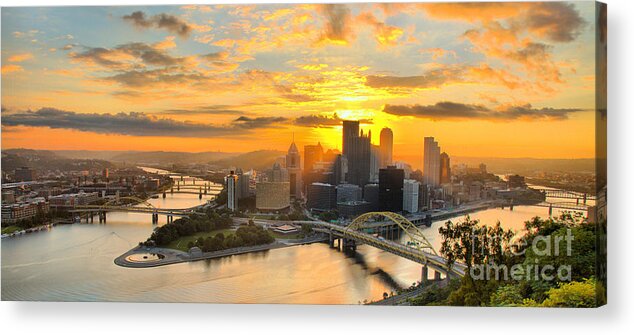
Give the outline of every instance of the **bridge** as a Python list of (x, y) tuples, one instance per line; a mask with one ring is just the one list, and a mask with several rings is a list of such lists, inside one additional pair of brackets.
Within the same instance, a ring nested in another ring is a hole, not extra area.
[[(464, 264), (456, 263), (448, 265), (446, 259), (436, 253), (433, 247), (419, 228), (403, 216), (390, 212), (370, 212), (361, 215), (355, 219), (347, 227), (322, 221), (292, 221), (295, 223), (313, 226), (315, 231), (320, 231), (329, 235), (329, 246), (334, 247), (335, 243), (344, 250), (356, 250), (357, 244), (365, 244), (410, 260), (423, 265), (421, 276), (421, 282), (426, 281), (428, 277), (428, 268), (434, 269), (435, 273), (434, 277), (437, 281), (442, 273), (448, 277), (453, 275), (464, 276), (467, 269)], [(405, 234), (410, 238), (406, 245), (377, 235), (381, 232), (388, 234)]]
[[(166, 215), (168, 223), (173, 222), (173, 217), (184, 217), (198, 213), (196, 210), (198, 206), (190, 208), (182, 209), (157, 208), (146, 200), (135, 197), (118, 197), (120, 198), (111, 200), (101, 205), (75, 205), (68, 211), (71, 213), (87, 213), (86, 222), (94, 222), (94, 215), (97, 214), (100, 222), (106, 223), (106, 212), (120, 212), (143, 213), (152, 215), (152, 224), (158, 224), (158, 215)], [(131, 201), (133, 203), (127, 204), (120, 204), (121, 200)]]
[(581, 200), (585, 206), (587, 200), (596, 201), (596, 196), (583, 193), (565, 190), (555, 189), (542, 189), (541, 192), (543, 194), (548, 198), (565, 199), (571, 199), (575, 200), (578, 205)]

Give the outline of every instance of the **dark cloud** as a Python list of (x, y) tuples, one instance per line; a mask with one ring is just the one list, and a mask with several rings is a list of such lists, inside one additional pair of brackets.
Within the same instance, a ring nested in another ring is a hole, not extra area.
[(208, 61), (223, 61), (227, 59), (229, 55), (229, 53), (225, 51), (218, 51), (220, 52), (216, 52), (203, 55), (199, 56)]
[(527, 18), (527, 24), (530, 29), (545, 36), (553, 41), (560, 42), (569, 42), (573, 40), (580, 34), (586, 23), (575, 8), (572, 3), (558, 2), (541, 2), (531, 6)]
[[(295, 119), (294, 122), (295, 125), (304, 127), (327, 128), (333, 127), (341, 125), (343, 120), (335, 113), (333, 113), (332, 116), (318, 115), (311, 115), (301, 116)], [(363, 124), (372, 124), (372, 120), (368, 119), (362, 119), (358, 121)]]
[(253, 117), (241, 116), (233, 121), (233, 126), (244, 129), (265, 128), (273, 127), (277, 124), (282, 123), (287, 121), (287, 118), (283, 117), (274, 117), (270, 116), (262, 117)]
[(554, 120), (563, 120), (567, 119), (570, 113), (579, 112), (584, 110), (575, 108), (567, 109), (543, 108), (540, 109), (534, 108), (529, 104), (521, 106), (511, 106), (505, 107), (499, 110), (494, 110), (481, 105), (466, 104), (451, 102), (440, 102), (433, 105), (386, 105), (382, 111), (393, 115), (404, 116), (410, 116), (434, 120), (471, 119), (477, 119), (507, 121), (520, 119), (533, 120), (539, 119)]
[(228, 125), (216, 125), (196, 123), (188, 121), (180, 121), (167, 118), (159, 118), (142, 113), (135, 112), (111, 114), (79, 113), (50, 108), (42, 108), (36, 111), (27, 111), (3, 115), (2, 120), (2, 126), (15, 126), (46, 127), (56, 129), (67, 129), (106, 134), (118, 134), (136, 136), (157, 136), (194, 137), (198, 138), (237, 135), (257, 128), (270, 127), (272, 123), (286, 120), (282, 118), (240, 118)]
[(402, 88), (430, 88), (442, 86), (442, 85), (460, 80), (465, 71), (463, 68), (457, 67), (450, 68), (444, 68), (430, 71), (423, 75), (417, 76), (406, 76), (402, 77), (398, 76), (380, 76), (372, 75), (366, 76), (366, 85), (375, 88), (401, 87)]
[(164, 114), (177, 115), (241, 115), (245, 112), (235, 109), (231, 109), (232, 106), (224, 105), (213, 105), (211, 106), (202, 106), (194, 108), (184, 109), (169, 109), (164, 111), (163, 110)]
[(131, 56), (140, 59), (144, 64), (154, 66), (172, 66), (182, 64), (186, 58), (180, 57), (172, 57), (163, 50), (157, 49), (150, 45), (143, 43), (127, 43), (111, 49), (99, 47), (95, 48), (90, 48), (81, 53), (71, 54), (72, 59), (89, 62), (93, 62), (102, 66), (113, 69), (121, 69), (129, 66), (129, 60), (121, 56)]
[(185, 21), (175, 16), (167, 14), (158, 14), (148, 18), (145, 13), (141, 11), (136, 11), (129, 15), (123, 16), (123, 20), (131, 23), (138, 28), (144, 28), (144, 29), (153, 27), (166, 30), (172, 33), (177, 34), (182, 37), (188, 37), (192, 30), (192, 27)]
[(194, 85), (201, 84), (210, 79), (199, 73), (172, 73), (170, 69), (158, 69), (156, 70), (133, 70), (119, 73), (112, 76), (103, 78), (103, 80), (115, 82), (124, 86), (135, 88), (140, 88), (155, 85), (189, 84)]
[(321, 40), (328, 40), (336, 42), (349, 42), (352, 38), (352, 18), (350, 9), (344, 4), (325, 4), (321, 6), (321, 11), (326, 21), (323, 33), (322, 32)]

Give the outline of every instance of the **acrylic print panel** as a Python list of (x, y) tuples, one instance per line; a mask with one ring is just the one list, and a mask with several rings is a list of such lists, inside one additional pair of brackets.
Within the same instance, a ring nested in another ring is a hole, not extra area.
[(290, 4), (86, 7), (2, 7), (2, 300), (244, 303), (594, 307), (606, 303), (606, 78), (606, 6), (596, 2), (569, 2)]

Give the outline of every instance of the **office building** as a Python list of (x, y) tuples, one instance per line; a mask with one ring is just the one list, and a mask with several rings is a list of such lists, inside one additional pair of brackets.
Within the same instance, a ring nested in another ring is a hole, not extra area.
[(371, 145), (371, 149), (370, 170), (369, 182), (376, 183), (378, 182), (378, 173), (381, 166), (381, 160), (380, 147), (375, 145)]
[(358, 201), (362, 199), (362, 189), (358, 185), (350, 184), (341, 184), (336, 187), (337, 189), (337, 202)]
[(429, 185), (433, 187), (437, 187), (440, 183), (440, 148), (438, 144), (433, 137), (424, 137), (423, 175), (423, 183)]
[(288, 172), (286, 168), (283, 168), (279, 162), (275, 162), (272, 167), (271, 169), (266, 171), (265, 176), (266, 178), (261, 181), (278, 182), (288, 182), (289, 180), (288, 176)]
[(380, 135), (380, 168), (384, 168), (388, 166), (393, 164), (393, 133), (391, 129), (386, 127), (381, 130)]
[(341, 123), (343, 124), (342, 137), (342, 154), (350, 158), (350, 151), (353, 145), (352, 141), (359, 136), (359, 121), (353, 121), (345, 120)]
[(239, 180), (239, 176), (232, 171), (225, 177), (225, 187), (227, 191), (227, 208), (232, 211), (238, 210), (238, 198), (239, 188), (238, 184)]
[(403, 194), (404, 172), (402, 169), (398, 169), (394, 166), (389, 166), (383, 169), (380, 169), (379, 174), (379, 201), (380, 209), (384, 211), (401, 212), (403, 209)]
[(442, 184), (451, 183), (451, 173), (450, 160), (449, 155), (445, 152), (443, 152), (440, 156), (440, 183)]
[(298, 149), (294, 141), (293, 141), (288, 150), (286, 157), (286, 168), (288, 171), (288, 176), (290, 184), (290, 195), (293, 197), (301, 197), (302, 191), (302, 172), (300, 158), (300, 154)]
[(380, 209), (379, 204), (379, 185), (377, 184), (367, 184), (364, 186), (363, 193), (363, 200), (370, 203), (372, 212), (373, 211), (377, 211)]
[(337, 203), (337, 209), (340, 216), (350, 218), (355, 217), (368, 212), (372, 211), (370, 203), (365, 201), (348, 201), (346, 202), (341, 202)]
[(410, 213), (417, 213), (419, 210), (419, 195), (420, 183), (414, 180), (410, 179), (405, 179), (403, 186), (403, 211)]
[(323, 148), (319, 141), (317, 145), (304, 145), (304, 171), (309, 172), (314, 171), (316, 163), (323, 161)]
[(337, 202), (337, 191), (335, 186), (330, 184), (324, 183), (313, 183), (308, 185), (307, 194), (307, 206), (309, 210), (328, 211), (336, 208)]
[(277, 211), (290, 207), (290, 182), (258, 182), (256, 185), (256, 208), (261, 211)]
[(347, 157), (341, 154), (337, 155), (333, 166), (333, 170), (335, 181), (335, 185), (342, 184), (340, 183), (345, 183), (347, 177), (348, 171), (348, 161)]

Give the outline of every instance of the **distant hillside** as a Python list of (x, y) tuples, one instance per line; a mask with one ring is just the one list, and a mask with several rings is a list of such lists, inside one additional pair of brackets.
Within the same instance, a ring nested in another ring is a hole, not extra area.
[(526, 158), (516, 158), (466, 157), (451, 157), (451, 164), (466, 164), (472, 166), (476, 166), (482, 163), (486, 164), (488, 171), (501, 174), (508, 173), (515, 173), (529, 175), (532, 173), (545, 171), (554, 172), (574, 172), (578, 173), (583, 172), (594, 173), (595, 169), (595, 159), (548, 159)]
[(149, 152), (139, 151), (90, 151), (82, 150), (76, 151), (68, 150), (66, 151), (55, 151), (56, 154), (69, 158), (78, 159), (102, 159), (118, 163), (161, 165), (171, 165), (175, 163), (206, 163), (217, 160), (228, 158), (238, 154), (233, 153), (213, 152), (190, 153), (186, 152), (175, 152), (153, 151)]
[(33, 168), (36, 170), (41, 170), (44, 168), (47, 170), (58, 170), (62, 171), (73, 170), (100, 170), (104, 168), (112, 168), (113, 164), (107, 161), (98, 159), (72, 159), (60, 156), (51, 151), (42, 150), (20, 149), (10, 149), (2, 151), (2, 158), (1, 162), (3, 170), (8, 172), (24, 166)]
[(230, 167), (238, 167), (244, 170), (256, 169), (257, 170), (264, 170), (270, 168), (278, 157), (285, 155), (285, 152), (272, 150), (261, 150), (242, 154), (235, 156), (211, 162), (213, 164), (223, 168)]

